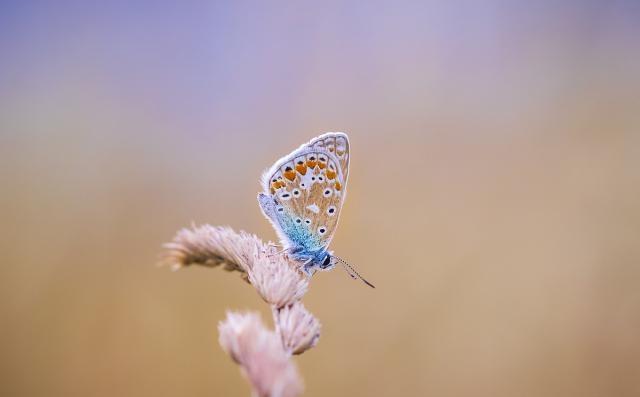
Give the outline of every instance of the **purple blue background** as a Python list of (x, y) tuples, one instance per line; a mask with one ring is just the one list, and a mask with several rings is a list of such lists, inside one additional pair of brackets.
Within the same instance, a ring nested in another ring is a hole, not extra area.
[(10, 396), (177, 396), (246, 396), (249, 391), (237, 368), (218, 346), (216, 326), (226, 309), (260, 310), (266, 320), (270, 313), (253, 290), (234, 275), (212, 269), (190, 269), (176, 273), (154, 266), (162, 245), (181, 227), (194, 223), (225, 224), (276, 239), (257, 206), (258, 179), (264, 167), (307, 140), (325, 131), (348, 131), (353, 150), (348, 199), (332, 248), (379, 287), (374, 291), (352, 281), (339, 269), (315, 277), (304, 303), (324, 324), (319, 346), (297, 359), (310, 396), (341, 395), (396, 396), (634, 396), (640, 394), (640, 316), (640, 3), (632, 1), (491, 1), (481, 2), (101, 2), (3, 2), (0, 6), (0, 238), (2, 257), (0, 276), (0, 394)]

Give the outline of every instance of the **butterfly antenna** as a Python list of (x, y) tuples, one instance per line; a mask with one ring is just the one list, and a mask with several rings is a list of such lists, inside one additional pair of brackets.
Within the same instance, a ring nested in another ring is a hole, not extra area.
[(375, 288), (375, 286), (369, 282), (364, 278), (350, 265), (345, 261), (339, 257), (335, 256), (334, 256), (343, 266), (344, 268), (351, 277), (355, 279), (356, 277), (372, 288)]

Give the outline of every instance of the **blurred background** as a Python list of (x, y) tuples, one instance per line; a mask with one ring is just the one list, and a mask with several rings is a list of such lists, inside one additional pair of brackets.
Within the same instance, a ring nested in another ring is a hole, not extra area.
[(260, 173), (279, 157), (324, 131), (348, 131), (353, 143), (349, 195), (332, 248), (378, 287), (374, 291), (351, 279), (340, 269), (316, 276), (304, 303), (324, 324), (318, 347), (295, 359), (305, 379), (307, 396), (640, 396), (640, 5), (637, 1), (495, 2), (354, 3), (239, 2), (104, 2), (4, 1), (0, 6), (0, 202), (2, 265), (0, 269), (0, 394), (7, 396), (247, 396), (250, 390), (238, 370), (217, 344), (217, 325), (227, 309), (259, 310), (270, 325), (269, 310), (250, 286), (220, 269), (190, 268), (176, 273), (155, 266), (163, 244), (191, 222), (227, 225), (276, 239), (255, 201)]

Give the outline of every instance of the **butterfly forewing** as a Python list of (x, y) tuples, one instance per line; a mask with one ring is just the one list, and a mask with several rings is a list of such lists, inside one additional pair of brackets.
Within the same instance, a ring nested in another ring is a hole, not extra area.
[(349, 159), (349, 143), (346, 133), (326, 133), (310, 141), (275, 163), (263, 176), (264, 193), (275, 201), (274, 213), (270, 216), (279, 235), (286, 238), (285, 246), (298, 245), (307, 250), (314, 250), (324, 248), (328, 245), (335, 231), (346, 193)]

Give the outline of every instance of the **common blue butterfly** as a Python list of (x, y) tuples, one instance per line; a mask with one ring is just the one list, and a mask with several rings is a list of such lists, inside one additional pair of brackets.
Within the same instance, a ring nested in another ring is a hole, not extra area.
[(303, 270), (311, 276), (316, 270), (329, 270), (340, 262), (352, 278), (359, 278), (369, 286), (375, 287), (363, 278), (349, 265), (327, 249), (336, 229), (346, 194), (346, 188), (349, 168), (350, 148), (348, 136), (341, 132), (328, 132), (317, 137), (275, 162), (262, 176), (263, 192), (258, 195), (259, 204), (266, 218), (271, 222), (284, 248), (292, 258), (303, 263)]

